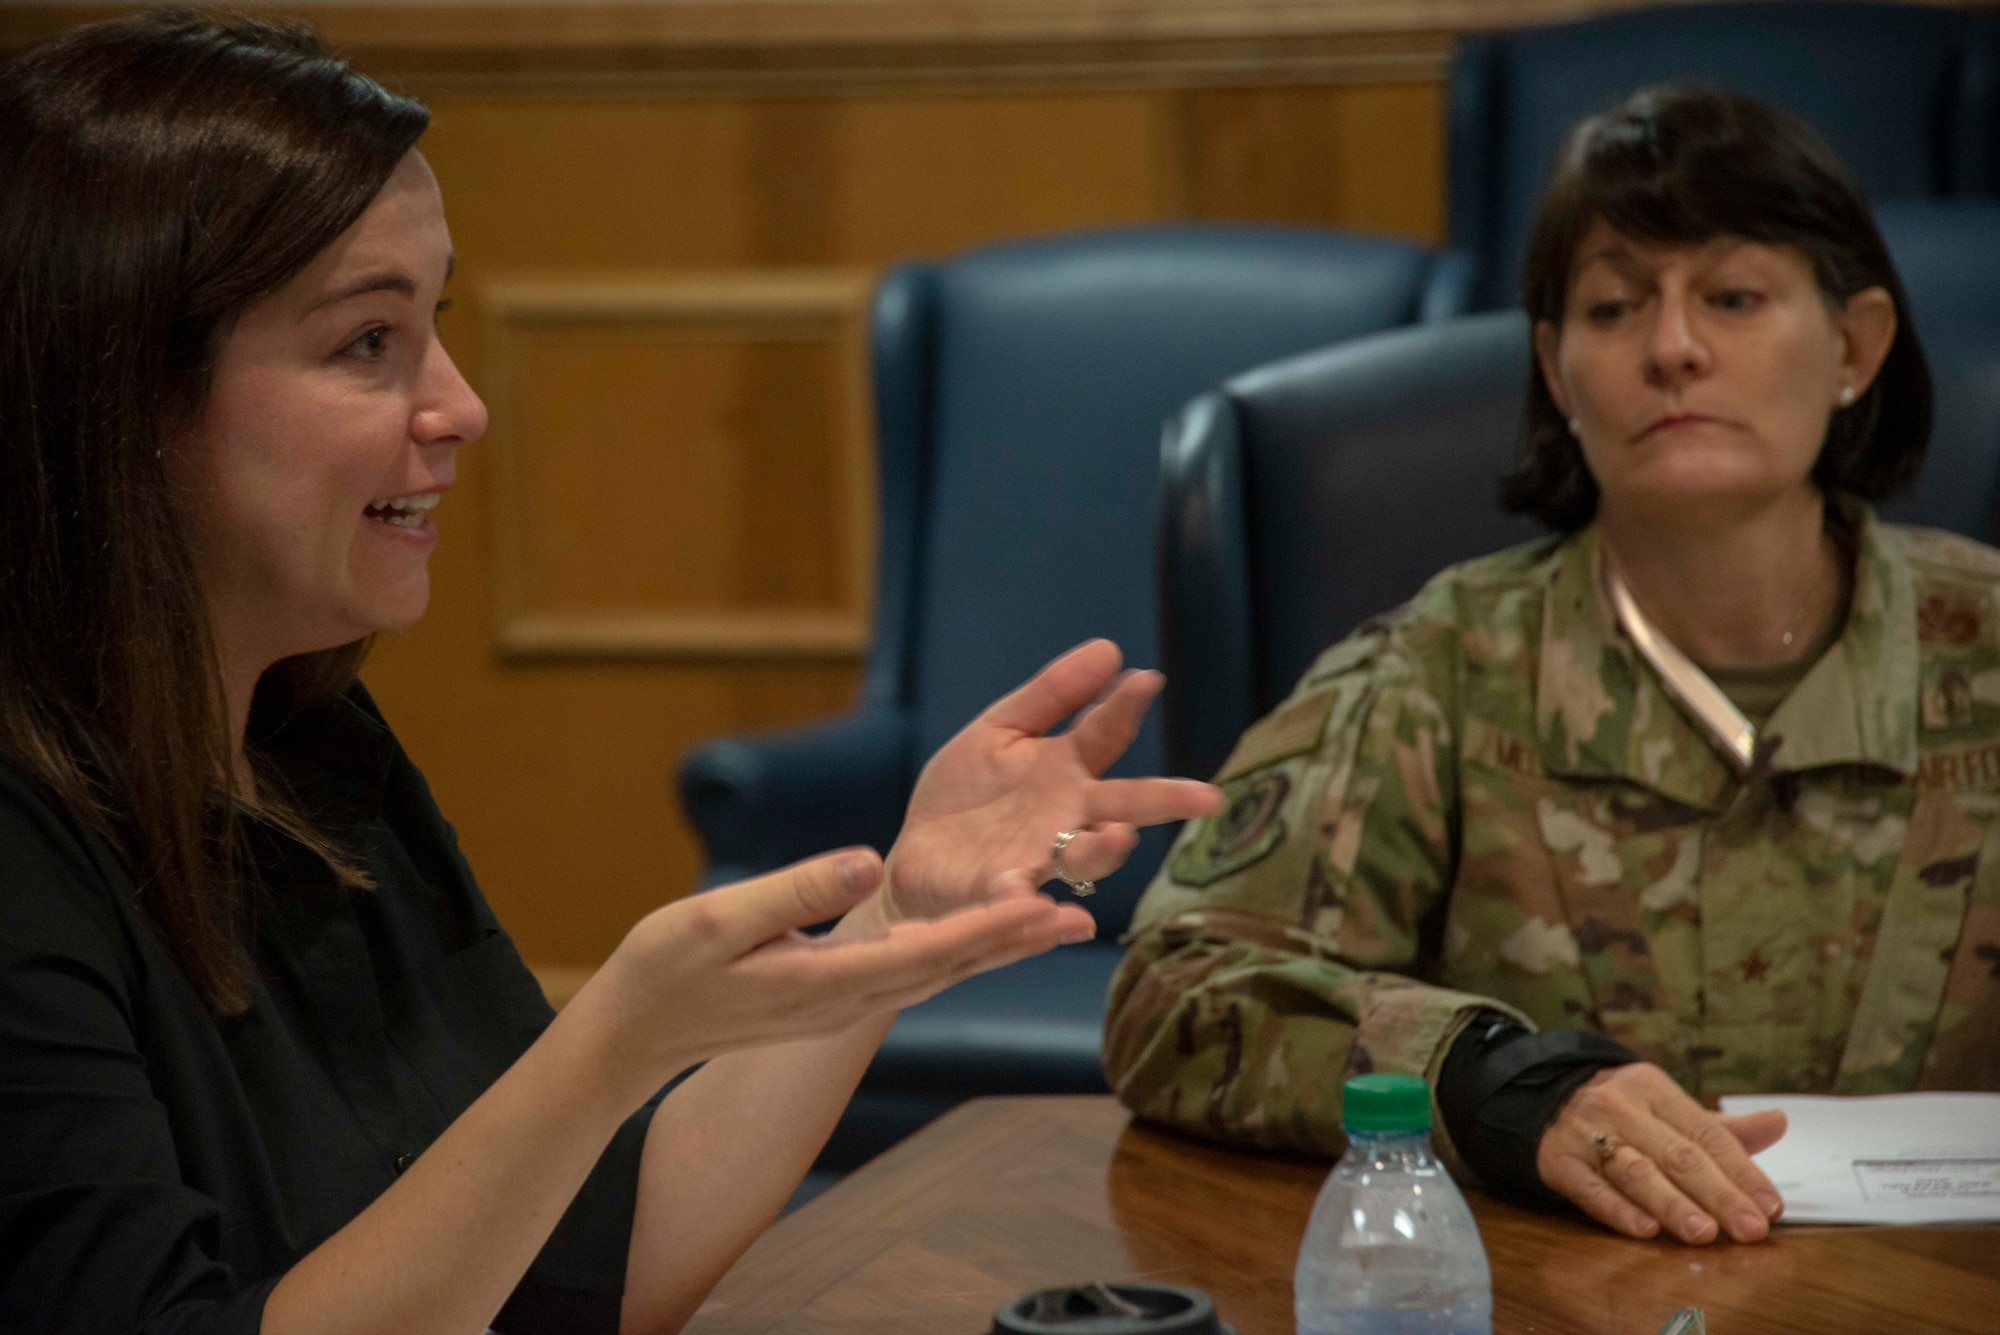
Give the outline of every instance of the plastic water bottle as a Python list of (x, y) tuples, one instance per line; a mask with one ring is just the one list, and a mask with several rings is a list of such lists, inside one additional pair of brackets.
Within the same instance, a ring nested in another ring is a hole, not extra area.
[(1344, 1086), (1343, 1125), (1349, 1147), (1328, 1177), (1316, 1201), (1299, 1256), (1295, 1278), (1295, 1311), (1298, 1335), (1491, 1335), (1491, 1284), (1489, 1266), (1475, 1222), (1460, 1191), (1429, 1150), (1430, 1098), (1425, 1081), (1410, 1075), (1374, 1074), (1349, 1079)]

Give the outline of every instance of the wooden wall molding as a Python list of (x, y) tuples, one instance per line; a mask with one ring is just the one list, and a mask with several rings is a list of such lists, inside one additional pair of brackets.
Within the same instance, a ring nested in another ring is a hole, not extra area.
[(515, 612), (502, 618), (497, 639), (504, 656), (516, 660), (549, 659), (637, 660), (683, 658), (860, 660), (868, 644), (868, 624), (865, 614), (821, 613), (810, 611), (685, 612), (620, 614)]
[[(725, 92), (826, 92), (1004, 85), (1185, 86), (1436, 79), (1445, 69), (1453, 33), (1542, 23), (1646, 6), (1655, 0), (659, 0), (457, 3), (374, 2), (244, 6), (297, 16), (315, 25), (371, 72), (421, 92), (499, 89), (567, 94), (655, 89)], [(0, 47), (18, 47), (81, 20), (128, 11), (129, 4), (0, 4)], [(1943, 0), (1973, 6), (1994, 0)]]
[[(865, 268), (833, 267), (717, 272), (495, 277), (477, 287), (482, 376), (492, 420), (484, 445), (491, 477), (489, 536), (496, 646), (505, 659), (628, 660), (702, 659), (859, 661), (868, 646), (875, 524), (875, 473), (868, 389), (867, 316), (875, 275)], [(527, 529), (534, 500), (527, 477), (520, 399), (529, 371), (522, 344), (537, 328), (571, 328), (595, 323), (704, 338), (774, 338), (825, 341), (834, 347), (846, 388), (836, 434), (845, 494), (829, 498), (845, 512), (844, 586), (851, 595), (837, 608), (649, 609), (613, 612), (531, 606)]]

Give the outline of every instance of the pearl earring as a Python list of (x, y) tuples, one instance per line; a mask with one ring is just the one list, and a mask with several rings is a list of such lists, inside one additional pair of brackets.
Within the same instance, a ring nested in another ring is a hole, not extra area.
[(1839, 402), (1842, 407), (1851, 406), (1855, 399), (1857, 393), (1852, 385), (1841, 387), (1839, 395)]
[(1580, 435), (1580, 423), (1578, 418), (1574, 417), (1570, 417), (1567, 421), (1567, 425), (1568, 429), (1572, 435)]

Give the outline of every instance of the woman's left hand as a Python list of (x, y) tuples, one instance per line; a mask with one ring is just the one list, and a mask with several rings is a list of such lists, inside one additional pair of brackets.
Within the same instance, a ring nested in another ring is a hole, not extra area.
[(1732, 1117), (1708, 1112), (1656, 1064), (1637, 1062), (1600, 1071), (1573, 1093), (1542, 1134), (1536, 1164), (1543, 1182), (1610, 1228), (1638, 1238), (1653, 1238), (1663, 1229), (1687, 1245), (1705, 1245), (1725, 1233), (1737, 1242), (1763, 1241), (1784, 1206), (1781, 1195), (1751, 1158), (1783, 1137), (1787, 1118), (1775, 1109)]
[[(1105, 877), (1120, 866), (1137, 842), (1136, 827), (1217, 813), (1224, 803), (1217, 787), (1192, 780), (1158, 778), (1105, 780), (1098, 777), (1127, 748), (1164, 680), (1156, 671), (1119, 673), (1122, 657), (1114, 643), (1094, 639), (1058, 657), (1022, 686), (987, 709), (932, 757), (917, 781), (901, 833), (890, 858), (882, 905), (888, 919), (934, 918), (997, 894), (1024, 893), (1054, 876), (1050, 844), (1061, 831), (1080, 831), (1063, 852), (1063, 870), (1078, 880)], [(1057, 736), (1047, 733), (1081, 709), (1075, 725)], [(1063, 913), (1088, 921), (1080, 909), (1067, 905)]]

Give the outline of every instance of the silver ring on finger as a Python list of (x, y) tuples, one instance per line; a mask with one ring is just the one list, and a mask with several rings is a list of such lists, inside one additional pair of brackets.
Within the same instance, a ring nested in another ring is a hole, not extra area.
[(1590, 1136), (1590, 1143), (1595, 1159), (1597, 1171), (1602, 1175), (1625, 1143), (1616, 1133), (1600, 1132)]
[(1074, 878), (1063, 865), (1063, 855), (1069, 845), (1082, 831), (1068, 830), (1057, 833), (1052, 841), (1050, 850), (1051, 870), (1053, 877), (1067, 886), (1077, 897), (1086, 897), (1095, 893), (1095, 880)]

